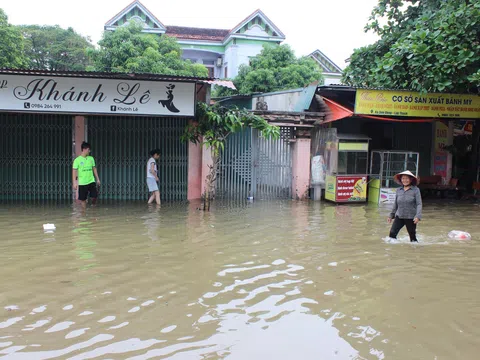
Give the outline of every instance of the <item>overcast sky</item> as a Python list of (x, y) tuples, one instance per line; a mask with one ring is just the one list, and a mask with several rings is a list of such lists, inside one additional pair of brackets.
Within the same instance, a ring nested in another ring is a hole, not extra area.
[[(364, 33), (363, 29), (374, 6), (378, 0), (297, 0), (293, 1), (265, 0), (211, 1), (175, 0), (177, 1), (142, 0), (143, 4), (165, 25), (220, 28), (231, 29), (259, 7), (286, 36), (286, 43), (290, 44), (298, 56), (307, 55), (316, 49), (320, 50), (341, 67), (345, 68), (345, 61), (355, 48), (375, 42), (375, 36), (370, 33)], [(96, 43), (101, 37), (104, 24), (132, 1), (128, 0), (0, 0), (0, 7), (5, 10), (11, 23), (16, 25), (25, 24), (59, 25), (66, 28), (70, 26), (83, 35), (88, 36)]]

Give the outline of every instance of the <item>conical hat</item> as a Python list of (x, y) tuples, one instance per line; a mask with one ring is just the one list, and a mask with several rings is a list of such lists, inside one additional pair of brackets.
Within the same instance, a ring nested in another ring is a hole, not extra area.
[(394, 178), (395, 182), (401, 185), (403, 185), (401, 181), (401, 177), (404, 175), (407, 175), (411, 177), (412, 179), (412, 185), (417, 185), (418, 181), (418, 179), (411, 171), (407, 170), (408, 171), (404, 171), (394, 176)]

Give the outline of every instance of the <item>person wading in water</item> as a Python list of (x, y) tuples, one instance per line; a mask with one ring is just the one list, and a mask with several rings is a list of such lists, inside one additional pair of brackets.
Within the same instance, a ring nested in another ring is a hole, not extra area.
[(82, 204), (83, 209), (86, 209), (87, 199), (89, 194), (93, 205), (95, 205), (97, 200), (98, 194), (97, 186), (101, 185), (94, 158), (90, 154), (90, 144), (83, 142), (81, 146), (81, 155), (76, 158), (73, 164), (72, 175), (74, 191), (78, 189), (78, 199)]
[(406, 226), (411, 242), (418, 242), (416, 235), (416, 227), (422, 216), (422, 202), (420, 190), (416, 185), (418, 184), (418, 179), (409, 171), (405, 171), (394, 176), (394, 181), (403, 186), (397, 190), (393, 208), (388, 219), (389, 224), (393, 221), (390, 232), (390, 238), (396, 239), (399, 232), (404, 226)]

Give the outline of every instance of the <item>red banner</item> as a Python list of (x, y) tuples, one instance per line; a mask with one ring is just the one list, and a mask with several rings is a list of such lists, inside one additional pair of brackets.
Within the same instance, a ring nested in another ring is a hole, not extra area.
[(337, 176), (336, 191), (336, 202), (361, 202), (366, 201), (367, 187), (367, 176)]

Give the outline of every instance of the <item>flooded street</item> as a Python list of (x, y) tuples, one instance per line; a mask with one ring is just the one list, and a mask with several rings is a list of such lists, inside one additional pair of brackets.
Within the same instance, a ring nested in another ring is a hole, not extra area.
[[(158, 209), (138, 203), (100, 204), (83, 215), (69, 205), (0, 205), (0, 258), (2, 266), (0, 282), (0, 358), (13, 359), (387, 359), (477, 359), (480, 346), (480, 228), (478, 204), (425, 203), (423, 220), (419, 227), (419, 245), (410, 245), (405, 228), (396, 243), (385, 241), (389, 228), (386, 219), (389, 209), (375, 206), (336, 206), (324, 203), (280, 201), (247, 203), (216, 203), (210, 214), (195, 210), (200, 204), (167, 204)], [(453, 229), (469, 231), (473, 240), (468, 242), (450, 241), (446, 235)], [(53, 222), (57, 228), (54, 232), (44, 233), (42, 226)]]

